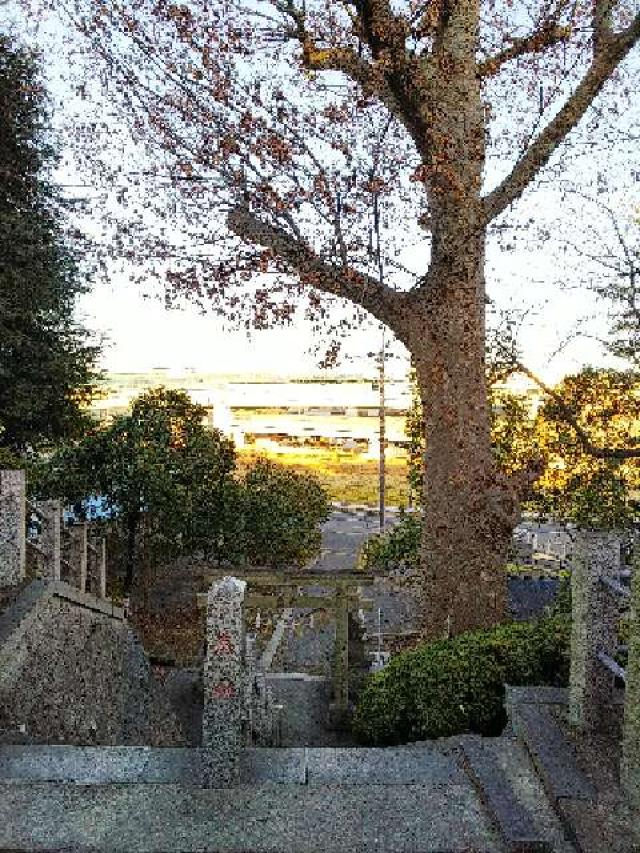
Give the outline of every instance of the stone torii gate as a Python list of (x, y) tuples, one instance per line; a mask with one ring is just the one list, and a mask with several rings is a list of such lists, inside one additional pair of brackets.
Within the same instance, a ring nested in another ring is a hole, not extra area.
[[(250, 591), (244, 597), (244, 606), (282, 611), (293, 608), (325, 609), (333, 614), (336, 625), (336, 635), (332, 669), (333, 695), (332, 715), (334, 723), (338, 726), (348, 715), (349, 675), (349, 613), (359, 609), (371, 609), (372, 602), (361, 597), (357, 588), (374, 583), (374, 576), (360, 572), (321, 573), (253, 570), (242, 574), (241, 578), (247, 585)], [(302, 592), (310, 587), (318, 587), (332, 590), (332, 597)], [(222, 571), (208, 573), (207, 579), (211, 584), (218, 581), (225, 575)], [(200, 607), (206, 607), (207, 595), (201, 594), (197, 596)]]

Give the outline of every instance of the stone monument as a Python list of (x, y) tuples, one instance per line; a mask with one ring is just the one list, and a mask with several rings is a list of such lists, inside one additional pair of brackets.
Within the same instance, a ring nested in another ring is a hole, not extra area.
[(206, 641), (207, 645), (204, 669), (204, 698), (202, 746), (210, 752), (205, 760), (204, 783), (207, 787), (229, 787), (239, 782), (240, 762), (240, 753), (243, 746), (243, 722), (245, 698), (244, 667), (245, 638), (244, 633), (244, 603), (246, 582), (232, 577), (225, 577), (210, 588), (207, 599)]

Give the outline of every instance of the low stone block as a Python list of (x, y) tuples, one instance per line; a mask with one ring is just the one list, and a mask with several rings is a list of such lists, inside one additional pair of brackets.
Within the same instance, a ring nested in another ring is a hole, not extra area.
[(516, 733), (524, 740), (549, 794), (555, 798), (594, 799), (596, 795), (595, 788), (578, 766), (575, 751), (551, 713), (547, 709), (532, 705), (522, 705), (517, 707), (512, 720)]
[(302, 747), (280, 748), (258, 748), (246, 749), (241, 755), (241, 767), (240, 776), (242, 784), (261, 784), (267, 782), (306, 785), (306, 750)]
[(415, 784), (432, 785), (464, 784), (466, 780), (464, 773), (456, 764), (454, 758), (444, 754), (437, 749), (408, 747), (390, 748), (307, 748), (307, 772), (309, 785), (339, 784), (344, 785), (411, 785)]

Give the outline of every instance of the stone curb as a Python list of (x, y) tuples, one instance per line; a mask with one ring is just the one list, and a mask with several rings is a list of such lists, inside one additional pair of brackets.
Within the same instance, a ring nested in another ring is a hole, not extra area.
[[(353, 514), (361, 514), (377, 516), (379, 512), (379, 507), (368, 505), (356, 505), (339, 502), (331, 502), (330, 506), (333, 511), (338, 511)], [(385, 513), (389, 515), (400, 515), (400, 508), (396, 506), (385, 506)], [(413, 508), (404, 508), (404, 514), (409, 515), (419, 515), (420, 511)]]
[(463, 748), (463, 766), (474, 783), (485, 806), (492, 815), (496, 824), (510, 851), (521, 853), (552, 853), (553, 847), (537, 829), (532, 816), (528, 809), (518, 801), (510, 783), (500, 766), (493, 752), (482, 740), (464, 743)]

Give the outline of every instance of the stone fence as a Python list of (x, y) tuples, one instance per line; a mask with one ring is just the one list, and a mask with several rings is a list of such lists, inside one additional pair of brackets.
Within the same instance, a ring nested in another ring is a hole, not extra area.
[[(640, 539), (635, 541), (634, 570), (621, 563), (621, 539), (617, 534), (598, 531), (581, 531), (576, 536), (573, 559), (572, 580), (572, 622), (569, 709), (571, 723), (580, 730), (587, 732), (605, 728), (611, 721), (615, 682), (625, 686), (621, 775), (621, 783), (628, 797), (636, 806), (640, 806)], [(618, 634), (621, 610), (628, 616), (628, 642), (620, 645)], [(621, 653), (628, 655), (625, 668), (618, 661)]]
[[(17, 586), (27, 579), (36, 577), (53, 582), (64, 580), (84, 592), (89, 592), (100, 598), (106, 598), (106, 541), (103, 536), (92, 541), (89, 523), (75, 523), (65, 528), (63, 524), (63, 508), (60, 500), (49, 500), (30, 505), (26, 499), (26, 472), (19, 470), (0, 470), (0, 588)], [(37, 527), (38, 534), (27, 536), (27, 528)]]

